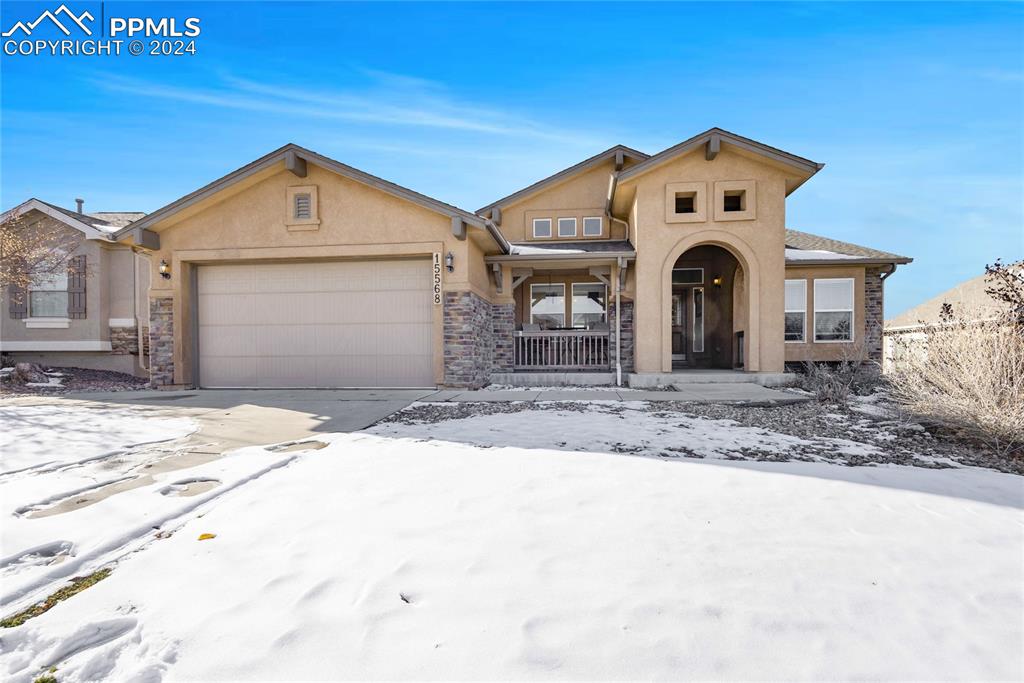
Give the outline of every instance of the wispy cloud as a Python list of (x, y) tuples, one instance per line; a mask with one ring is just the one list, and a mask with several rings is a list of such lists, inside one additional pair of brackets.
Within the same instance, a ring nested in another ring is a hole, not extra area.
[(537, 140), (556, 140), (573, 144), (589, 144), (595, 139), (577, 130), (569, 130), (542, 123), (524, 115), (481, 105), (470, 99), (455, 96), (439, 83), (419, 78), (366, 69), (358, 69), (368, 83), (365, 87), (348, 89), (303, 88), (253, 80), (231, 74), (223, 74), (217, 83), (204, 87), (184, 87), (110, 74), (90, 79), (93, 85), (106, 91), (222, 108), (382, 126), (420, 127), (468, 133)]

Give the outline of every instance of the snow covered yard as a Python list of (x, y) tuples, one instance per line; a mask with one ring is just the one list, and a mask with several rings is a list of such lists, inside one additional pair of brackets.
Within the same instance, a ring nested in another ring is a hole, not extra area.
[[(55, 665), (57, 680), (418, 679), (1021, 679), (1024, 602), (1024, 479), (922, 452), (919, 466), (841, 466), (853, 457), (885, 461), (885, 436), (859, 439), (777, 431), (720, 417), (683, 414), (663, 406), (566, 403), (539, 409), (499, 406), (416, 406), (362, 433), (324, 436), (322, 450), (249, 448), (65, 514), (34, 519), (10, 513), (4, 492), (4, 556), (8, 556), (7, 527), (17, 519), (19, 543), (28, 543), (35, 523), (56, 520), (37, 541), (108, 525), (121, 535), (78, 542), (77, 554), (47, 570), (78, 562), (72, 572), (20, 578), (22, 568), (3, 575), (4, 616), (44, 595), (69, 577), (112, 566), (109, 577), (23, 625), (0, 631), (0, 670), (8, 680), (28, 682)], [(162, 507), (170, 483), (206, 478), (222, 484), (181, 507)], [(756, 462), (791, 454), (802, 461)], [(152, 522), (161, 528), (133, 535)]]

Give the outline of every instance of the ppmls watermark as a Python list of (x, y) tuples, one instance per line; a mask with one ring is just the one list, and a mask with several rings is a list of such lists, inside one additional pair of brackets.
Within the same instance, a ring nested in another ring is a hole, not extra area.
[(5, 56), (118, 56), (124, 54), (162, 56), (196, 55), (196, 39), (201, 33), (201, 20), (196, 17), (138, 17), (106, 16), (104, 3), (100, 3), (100, 20), (87, 10), (77, 14), (63, 3), (54, 11), (47, 9), (36, 17), (22, 18), (2, 32), (2, 51)]

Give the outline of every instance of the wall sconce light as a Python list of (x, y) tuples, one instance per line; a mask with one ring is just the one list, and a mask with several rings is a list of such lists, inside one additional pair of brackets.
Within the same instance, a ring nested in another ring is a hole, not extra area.
[(453, 272), (454, 268), (454, 255), (450, 250), (445, 257), (445, 264), (446, 268), (449, 273)]
[(717, 276), (713, 278), (712, 282), (715, 287), (720, 288), (722, 285), (722, 278), (721, 276)]
[(159, 267), (159, 272), (162, 278), (166, 279), (170, 279), (171, 277), (170, 267), (166, 261), (167, 260), (161, 260)]

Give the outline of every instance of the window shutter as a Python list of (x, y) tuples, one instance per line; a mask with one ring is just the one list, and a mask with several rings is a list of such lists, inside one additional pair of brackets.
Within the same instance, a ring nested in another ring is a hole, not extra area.
[(27, 317), (28, 311), (28, 300), (27, 291), (22, 287), (16, 284), (11, 283), (8, 288), (9, 317), (13, 319), (23, 319)]
[(86, 319), (86, 255), (79, 255), (70, 259), (68, 265), (68, 307), (67, 311), (69, 319)]

